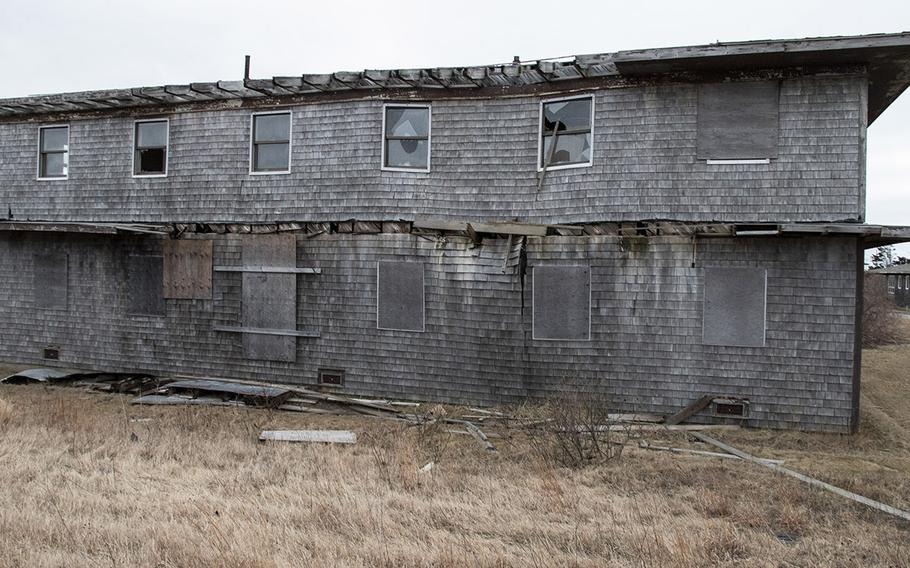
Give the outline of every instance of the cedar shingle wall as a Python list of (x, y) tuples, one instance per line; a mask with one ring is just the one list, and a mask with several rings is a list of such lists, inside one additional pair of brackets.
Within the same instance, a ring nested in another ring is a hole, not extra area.
[(484, 100), (439, 100), (432, 103), (432, 173), (380, 172), (382, 101), (331, 102), (293, 107), (292, 174), (249, 176), (249, 110), (228, 110), (171, 115), (169, 175), (166, 179), (131, 179), (132, 119), (119, 118), (71, 122), (70, 180), (39, 183), (35, 180), (37, 124), (0, 123), (0, 218), (10, 210), (16, 219), (101, 221), (189, 221), (260, 222), (282, 220), (315, 221), (351, 219), (392, 220), (423, 215), (464, 219), (517, 219), (533, 222), (563, 223), (660, 218), (695, 221), (828, 221), (861, 218), (862, 212), (860, 120), (865, 78), (828, 76), (785, 79), (781, 86), (779, 157), (769, 165), (712, 165), (696, 160), (697, 84), (676, 84), (601, 90), (595, 96), (594, 167), (549, 172), (543, 189), (537, 193), (539, 97)]
[[(319, 367), (346, 369), (346, 389), (365, 395), (483, 404), (519, 401), (525, 397), (542, 397), (560, 388), (604, 390), (623, 409), (671, 413), (704, 393), (751, 398), (753, 424), (848, 432), (851, 410), (856, 242), (850, 238), (764, 239), (704, 239), (697, 243), (681, 238), (638, 239), (555, 237), (529, 239), (526, 249), (529, 272), (523, 283), (519, 275), (519, 243), (489, 239), (475, 249), (467, 239), (430, 240), (411, 235), (324, 235), (308, 239), (298, 236), (297, 265), (321, 267), (322, 275), (298, 275), (297, 329), (320, 332), (320, 338), (298, 338), (296, 363), (244, 360), (241, 335), (211, 331), (213, 324), (238, 325), (241, 320), (241, 274), (215, 272), (212, 300), (166, 300), (166, 317), (127, 316), (126, 263), (129, 254), (158, 254), (162, 246), (157, 239), (2, 233), (0, 245), (0, 359), (41, 364), (42, 347), (59, 345), (62, 366), (256, 378), (314, 385)], [(756, 266), (768, 270), (767, 340), (765, 348), (702, 345), (703, 268), (707, 266)], [(591, 341), (532, 341), (530, 268), (538, 264), (590, 264), (592, 287)], [(377, 261), (421, 261), (426, 267), (426, 333), (377, 330), (375, 296)], [(34, 254), (69, 253), (69, 301), (67, 309), (43, 309), (35, 307), (32, 290)], [(213, 256), (216, 265), (240, 265), (241, 235), (216, 237)]]

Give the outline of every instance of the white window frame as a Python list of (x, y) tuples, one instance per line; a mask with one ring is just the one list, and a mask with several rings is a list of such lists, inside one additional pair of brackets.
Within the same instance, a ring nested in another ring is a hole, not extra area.
[(898, 290), (902, 290), (904, 289), (903, 282), (903, 278), (901, 275), (897, 275), (897, 288)]
[[(432, 143), (432, 108), (430, 103), (387, 103), (382, 105), (381, 158), (381, 171), (407, 172), (414, 173), (429, 173), (431, 169)], [(386, 134), (386, 121), (388, 108), (425, 108), (428, 112), (427, 156), (427, 165), (426, 169), (389, 166), (385, 164), (387, 143)]]
[[(70, 144), (71, 132), (69, 123), (62, 123), (60, 124), (51, 124), (39, 125), (38, 129), (37, 150), (37, 157), (36, 180), (41, 181), (61, 181), (68, 180), (69, 171), (70, 149)], [(41, 173), (42, 165), (42, 130), (65, 127), (67, 130), (67, 138), (64, 165), (64, 175), (60, 176), (42, 177)]]
[[(251, 113), (250, 117), (249, 138), (249, 175), (253, 176), (268, 175), (286, 175), (291, 173), (293, 142), (293, 112), (291, 109), (283, 110), (256, 112)], [(254, 133), (255, 117), (265, 115), (277, 115), (284, 114), (289, 115), (288, 150), (288, 170), (280, 170), (258, 171), (254, 170)]]
[(594, 122), (596, 98), (594, 94), (586, 94), (559, 98), (541, 99), (539, 105), (539, 123), (537, 135), (538, 143), (538, 147), (535, 159), (538, 172), (543, 172), (544, 168), (544, 160), (542, 155), (543, 149), (544, 105), (552, 103), (575, 100), (587, 99), (591, 100), (590, 134), (591, 138), (591, 147), (590, 158), (587, 163), (566, 164), (546, 167), (547, 172), (569, 169), (588, 167), (593, 167), (595, 146), (594, 142), (595, 136)]
[(887, 289), (888, 293), (890, 294), (894, 294), (895, 292), (895, 277), (891, 275), (886, 275)]
[[(531, 296), (532, 306), (531, 320), (532, 326), (532, 341), (563, 342), (592, 342), (593, 308), (593, 290), (592, 281), (593, 271), (591, 265), (575, 264), (542, 264), (532, 267), (532, 292)], [(588, 268), (588, 286), (589, 290), (588, 305), (588, 323), (587, 338), (578, 339), (544, 338), (536, 336), (537, 331), (535, 325), (536, 313), (536, 305), (534, 301), (534, 296), (536, 288), (536, 279), (534, 269), (539, 266), (558, 268)]]
[[(145, 119), (135, 120), (133, 124), (133, 136), (132, 151), (131, 170), (133, 178), (166, 178), (169, 172), (170, 145), (169, 132), (169, 118), (153, 118)], [(164, 173), (150, 174), (136, 174), (135, 159), (137, 150), (138, 136), (138, 125), (142, 123), (151, 123), (153, 122), (164, 122), (166, 129), (166, 137)]]
[(755, 159), (705, 159), (706, 165), (766, 165), (771, 163), (771, 158), (757, 158)]

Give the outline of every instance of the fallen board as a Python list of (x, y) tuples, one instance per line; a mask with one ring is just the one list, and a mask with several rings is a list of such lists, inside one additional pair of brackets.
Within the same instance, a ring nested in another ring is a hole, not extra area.
[(776, 464), (767, 462), (701, 433), (691, 434), (698, 439), (721, 449), (744, 460), (759, 464), (804, 482), (881, 511), (910, 521), (910, 512), (902, 510), (843, 489)]
[(174, 396), (156, 395), (152, 394), (135, 398), (129, 403), (143, 405), (187, 405), (210, 406), (245, 406), (244, 403), (236, 401), (225, 401), (215, 398), (208, 397), (196, 398), (189, 398)]
[(323, 443), (331, 443), (352, 444), (356, 443), (356, 434), (350, 431), (330, 430), (288, 430), (270, 431), (266, 430), (261, 432), (259, 438), (260, 441), (310, 442)]
[(241, 383), (218, 380), (206, 379), (199, 379), (195, 380), (182, 380), (173, 382), (164, 386), (161, 390), (187, 390), (211, 392), (226, 393), (242, 396), (246, 396), (266, 398), (273, 398), (285, 396), (290, 394), (291, 390), (278, 387), (253, 385)]

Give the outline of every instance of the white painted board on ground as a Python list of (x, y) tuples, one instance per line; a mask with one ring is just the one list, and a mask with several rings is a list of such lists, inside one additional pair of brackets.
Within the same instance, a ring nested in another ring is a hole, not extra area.
[(356, 443), (356, 434), (350, 431), (334, 430), (265, 430), (260, 433), (259, 440), (264, 441), (309, 442), (326, 443), (334, 443), (351, 444)]

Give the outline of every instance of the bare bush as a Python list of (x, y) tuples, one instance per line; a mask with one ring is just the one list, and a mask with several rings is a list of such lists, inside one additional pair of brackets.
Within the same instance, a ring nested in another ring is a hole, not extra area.
[(873, 347), (886, 344), (900, 343), (904, 338), (900, 325), (900, 317), (896, 312), (896, 306), (892, 297), (887, 290), (886, 278), (879, 275), (866, 274), (864, 282), (862, 325), (862, 342), (864, 347)]
[(546, 422), (541, 434), (533, 438), (534, 447), (540, 457), (546, 461), (570, 468), (578, 468), (620, 457), (625, 444), (631, 436), (631, 425), (620, 423), (610, 418), (610, 406), (608, 396), (574, 390), (561, 393), (553, 397), (544, 404), (543, 409)]

